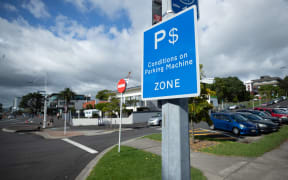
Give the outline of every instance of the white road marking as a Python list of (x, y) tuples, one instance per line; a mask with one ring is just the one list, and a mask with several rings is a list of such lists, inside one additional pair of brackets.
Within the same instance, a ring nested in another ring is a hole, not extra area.
[(92, 154), (95, 154), (99, 152), (95, 150), (81, 144), (71, 140), (67, 138), (63, 138), (65, 139), (61, 139), (64, 141), (77, 147), (88, 152)]

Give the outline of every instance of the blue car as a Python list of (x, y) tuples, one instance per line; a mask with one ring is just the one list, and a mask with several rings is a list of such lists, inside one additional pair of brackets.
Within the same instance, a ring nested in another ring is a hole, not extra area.
[(209, 127), (212, 129), (218, 129), (231, 132), (236, 135), (254, 135), (258, 134), (258, 129), (257, 124), (254, 123), (250, 121), (246, 118), (240, 115), (241, 114), (229, 113), (211, 113), (211, 119), (213, 123), (214, 124)]

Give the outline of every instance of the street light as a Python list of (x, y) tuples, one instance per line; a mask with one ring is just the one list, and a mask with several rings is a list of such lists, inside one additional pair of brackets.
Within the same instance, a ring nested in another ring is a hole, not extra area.
[[(44, 84), (44, 91), (37, 91), (40, 92), (44, 92), (44, 111), (43, 126), (42, 125), (43, 129), (46, 128), (47, 114), (47, 72), (45, 73)], [(32, 81), (26, 83), (32, 84), (37, 80), (40, 78), (36, 78)]]

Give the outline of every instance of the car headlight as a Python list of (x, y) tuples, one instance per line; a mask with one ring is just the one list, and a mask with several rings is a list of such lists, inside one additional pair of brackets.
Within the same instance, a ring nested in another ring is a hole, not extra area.
[(257, 124), (260, 126), (258, 127), (264, 128), (268, 126), (264, 124), (260, 124), (261, 123)]
[(240, 128), (245, 128), (245, 125), (241, 124), (240, 125), (239, 124)]

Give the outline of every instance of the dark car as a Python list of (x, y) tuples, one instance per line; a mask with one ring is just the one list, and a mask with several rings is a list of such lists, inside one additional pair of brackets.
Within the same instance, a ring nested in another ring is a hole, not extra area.
[(288, 114), (287, 114), (284, 112), (278, 109), (269, 108), (259, 107), (255, 107), (254, 110), (264, 111), (269, 113), (269, 115), (270, 113), (272, 117), (278, 117), (282, 123), (287, 124), (288, 122)]
[(239, 112), (237, 113), (243, 116), (248, 119), (248, 120), (253, 122), (256, 123), (257, 123), (259, 130), (262, 133), (267, 133), (274, 132), (279, 130), (279, 126), (278, 126), (271, 121), (270, 122), (266, 120), (264, 120), (259, 116), (254, 114), (242, 112)]
[(250, 113), (255, 114), (261, 117), (265, 120), (269, 120), (278, 125), (279, 127), (281, 124), (281, 120), (280, 122), (279, 118), (275, 117), (273, 117), (268, 113), (261, 111), (255, 110), (244, 109), (240, 110), (237, 110), (237, 112), (246, 112)]
[(238, 134), (245, 135), (254, 135), (258, 134), (258, 129), (256, 124), (249, 121), (241, 115), (233, 113), (211, 113), (211, 119), (213, 123), (210, 127), (212, 129), (218, 129), (226, 131), (229, 131), (236, 135), (240, 135)]

